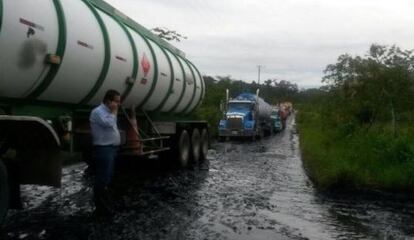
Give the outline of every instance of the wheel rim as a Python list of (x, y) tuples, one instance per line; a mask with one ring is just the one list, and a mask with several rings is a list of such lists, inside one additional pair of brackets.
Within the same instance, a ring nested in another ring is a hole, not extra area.
[(184, 129), (180, 135), (179, 144), (178, 142), (179, 158), (179, 162), (182, 167), (186, 167), (188, 163), (189, 155), (189, 149), (190, 151), (189, 144), (190, 144), (189, 135), (187, 131), (185, 130)]

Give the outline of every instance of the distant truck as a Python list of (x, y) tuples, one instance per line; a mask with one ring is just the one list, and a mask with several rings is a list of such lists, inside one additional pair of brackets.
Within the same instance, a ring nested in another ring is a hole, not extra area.
[(270, 117), (272, 122), (273, 132), (276, 133), (281, 131), (284, 129), (283, 124), (281, 117), (281, 114), (279, 106), (272, 106), (272, 110), (271, 115)]
[(283, 102), (278, 105), (279, 110), (279, 115), (281, 119), (282, 123), (282, 128), (285, 129), (286, 125), (286, 121), (288, 117), (292, 113), (293, 109), (293, 104), (290, 102)]
[(9, 207), (20, 207), (20, 184), (32, 184), (60, 186), (62, 162), (68, 157), (82, 156), (88, 163), (91, 155), (91, 137), (89, 123), (89, 115), (93, 107), (99, 104), (108, 88), (121, 92), (123, 105), (118, 117), (122, 143), (119, 154), (135, 160), (139, 157), (162, 155), (169, 161), (185, 167), (190, 162), (206, 159), (209, 137), (207, 121), (192, 119), (191, 114), (202, 102), (205, 91), (205, 84), (199, 70), (185, 56), (183, 52), (164, 41), (102, 0), (32, 0), (28, 1), (0, 0), (0, 224), (5, 216)]
[(219, 136), (220, 140), (224, 140), (227, 138), (235, 137), (240, 138), (249, 138), (252, 140), (271, 134), (273, 130), (271, 118), (271, 106), (259, 97), (259, 90), (257, 90), (256, 94), (248, 93), (242, 93), (233, 99), (229, 99), (229, 92), (226, 93), (226, 101), (222, 107), (224, 119), (220, 120), (218, 128), (219, 128)]
[(279, 104), (279, 108), (283, 111), (285, 111), (287, 115), (290, 115), (292, 113), (293, 109), (293, 104), (290, 102), (283, 102)]

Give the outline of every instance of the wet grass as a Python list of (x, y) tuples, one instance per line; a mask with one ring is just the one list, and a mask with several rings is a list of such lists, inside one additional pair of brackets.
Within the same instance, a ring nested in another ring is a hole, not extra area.
[(331, 190), (351, 189), (372, 190), (403, 191), (414, 191), (414, 141), (412, 137), (414, 133), (414, 127), (409, 125), (400, 126), (398, 135), (394, 136), (391, 131), (386, 125), (374, 126), (368, 129), (354, 126), (329, 126), (317, 113), (301, 112), (297, 119), (300, 136), (300, 143), (304, 165), (310, 177), (320, 189)]

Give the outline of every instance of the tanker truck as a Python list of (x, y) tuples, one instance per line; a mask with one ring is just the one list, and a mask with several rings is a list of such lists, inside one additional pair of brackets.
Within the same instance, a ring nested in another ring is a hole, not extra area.
[(270, 115), (272, 122), (273, 132), (276, 133), (281, 132), (279, 131), (283, 130), (283, 123), (281, 117), (280, 107), (277, 105), (271, 105), (272, 109), (271, 116)]
[(259, 97), (259, 88), (255, 94), (249, 93), (242, 93), (233, 99), (229, 99), (229, 93), (227, 89), (226, 94), (226, 100), (222, 108), (224, 117), (219, 123), (219, 137), (221, 141), (223, 141), (228, 138), (249, 138), (254, 141), (258, 136), (259, 138), (272, 133), (272, 122), (270, 117), (271, 113), (271, 106)]
[(207, 157), (209, 133), (206, 121), (192, 119), (191, 114), (202, 102), (205, 91), (205, 84), (199, 70), (186, 58), (184, 53), (158, 37), (102, 0), (32, 0), (28, 1), (0, 0), (0, 222), (10, 207), (18, 207), (20, 202), (20, 184), (34, 184), (60, 186), (62, 164), (66, 157), (78, 154), (87, 160), (91, 149), (89, 117), (92, 108), (100, 104), (107, 89), (114, 89), (121, 93), (123, 107), (117, 117), (122, 141), (120, 156), (128, 156), (137, 159), (142, 157), (162, 155), (184, 167), (192, 161), (196, 162)]

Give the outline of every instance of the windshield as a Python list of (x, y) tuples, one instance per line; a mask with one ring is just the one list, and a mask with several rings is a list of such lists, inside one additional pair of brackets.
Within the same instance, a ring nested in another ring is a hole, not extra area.
[(241, 111), (248, 111), (252, 109), (253, 105), (252, 103), (229, 103), (229, 111), (236, 111), (234, 112)]

